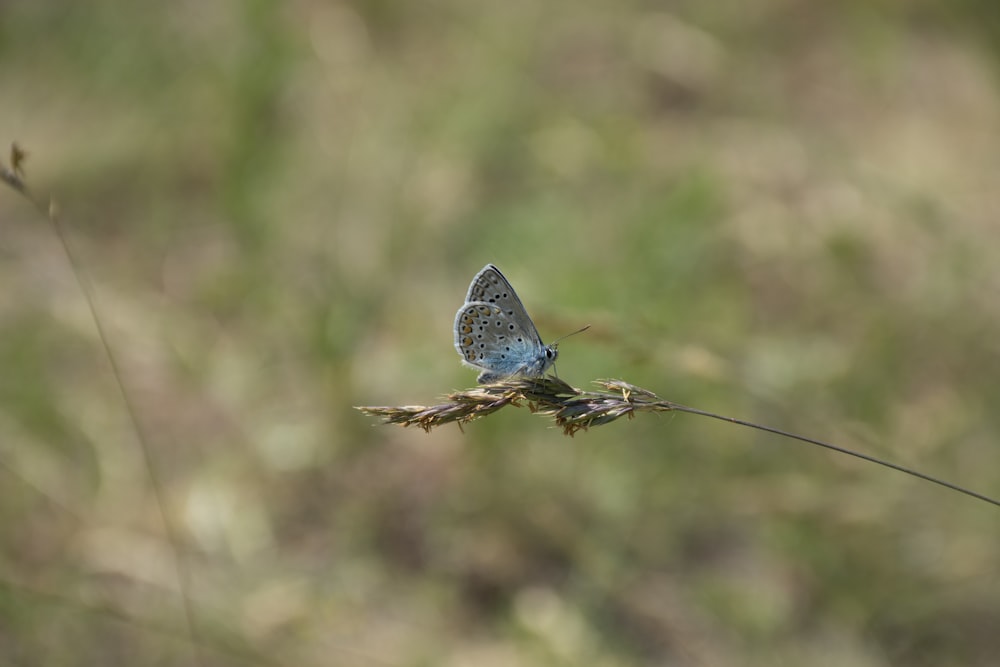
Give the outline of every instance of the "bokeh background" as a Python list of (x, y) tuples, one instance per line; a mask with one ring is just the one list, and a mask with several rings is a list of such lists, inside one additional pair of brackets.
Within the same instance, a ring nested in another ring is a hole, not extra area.
[[(26, 176), (36, 194), (57, 197), (76, 273), (50, 223), (12, 189), (0, 189), (0, 656), (3, 665), (827, 665), (991, 665), (1000, 651), (1000, 509), (888, 470), (751, 430), (688, 415), (643, 416), (566, 438), (541, 416), (511, 409), (465, 427), (424, 432), (377, 425), (351, 406), (428, 404), (475, 381), (453, 350), (451, 324), (473, 274), (491, 261), (510, 277), (547, 341), (591, 323), (592, 330), (562, 343), (559, 376), (579, 387), (601, 377), (619, 377), (675, 401), (850, 446), (1000, 497), (1000, 5), (982, 1), (521, 2), (264, 0), (154, 3), (52, 1), (0, 3), (0, 141), (27, 149)], [(121, 381), (99, 338), (82, 282), (90, 287)]]

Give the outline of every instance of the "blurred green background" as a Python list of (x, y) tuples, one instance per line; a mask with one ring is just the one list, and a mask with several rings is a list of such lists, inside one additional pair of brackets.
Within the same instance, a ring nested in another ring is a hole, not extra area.
[[(508, 410), (466, 427), (424, 432), (377, 425), (351, 406), (425, 404), (475, 381), (453, 350), (451, 324), (473, 274), (492, 261), (512, 280), (547, 342), (588, 323), (594, 328), (561, 344), (560, 377), (579, 387), (599, 377), (619, 377), (679, 402), (859, 448), (995, 496), (1000, 495), (1000, 50), (1000, 6), (982, 1), (518, 2), (287, 2), (135, 3), (63, 0), (0, 4), (0, 142), (17, 141), (31, 153), (25, 171), (36, 193), (55, 196), (124, 381), (118, 385), (71, 267), (50, 224), (11, 189), (0, 189), (0, 658), (3, 665), (862, 665), (992, 665), (1000, 650), (1000, 510), (906, 476), (766, 434), (689, 415), (642, 416), (568, 438), (526, 410)], [(132, 403), (147, 442), (142, 449), (122, 394)]]

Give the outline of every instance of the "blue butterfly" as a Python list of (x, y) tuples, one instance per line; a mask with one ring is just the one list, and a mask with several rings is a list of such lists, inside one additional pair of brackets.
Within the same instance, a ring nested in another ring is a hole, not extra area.
[(465, 303), (457, 312), (454, 328), (455, 346), (466, 365), (481, 371), (477, 381), (482, 384), (490, 383), (510, 377), (542, 377), (558, 356), (557, 344), (545, 345), (512, 286), (495, 266), (488, 264), (474, 278), (469, 288)]

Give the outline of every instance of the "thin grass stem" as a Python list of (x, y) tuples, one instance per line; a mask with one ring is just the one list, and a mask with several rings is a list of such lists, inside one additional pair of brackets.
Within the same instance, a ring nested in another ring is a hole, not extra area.
[(572, 436), (579, 431), (613, 422), (623, 417), (633, 418), (635, 414), (673, 411), (689, 413), (771, 433), (844, 454), (906, 474), (999, 507), (999, 500), (905, 466), (854, 450), (779, 429), (694, 408), (660, 398), (652, 392), (621, 380), (604, 379), (593, 381), (604, 390), (596, 391), (581, 391), (554, 377), (538, 378), (515, 378), (449, 394), (448, 402), (433, 406), (413, 406), (391, 407), (365, 406), (356, 408), (365, 414), (382, 418), (384, 423), (419, 427), (427, 431), (448, 423), (464, 424), (492, 413), (508, 405), (520, 406), (525, 403), (531, 411), (553, 417), (557, 426), (561, 427), (566, 435)]
[(166, 493), (156, 473), (148, 437), (138, 416), (138, 412), (125, 387), (124, 376), (98, 313), (96, 305), (96, 294), (68, 240), (59, 215), (59, 207), (53, 199), (47, 205), (31, 191), (26, 182), (24, 166), (28, 154), (14, 142), (10, 150), (10, 166), (0, 163), (0, 180), (27, 199), (52, 226), (63, 250), (79, 288), (88, 306), (91, 317), (142, 452), (144, 464), (149, 476), (158, 511), (164, 526), (164, 530), (174, 556), (175, 575), (178, 583), (186, 626), (194, 648), (195, 663), (202, 664), (201, 655), (197, 648), (201, 642), (197, 628), (192, 601), (187, 593), (190, 577), (190, 573), (181, 554), (179, 531), (171, 520), (166, 508)]

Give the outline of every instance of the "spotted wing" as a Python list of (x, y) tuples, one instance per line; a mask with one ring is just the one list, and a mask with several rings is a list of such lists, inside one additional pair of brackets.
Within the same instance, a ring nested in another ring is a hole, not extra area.
[(545, 369), (548, 358), (546, 348), (525, 337), (497, 305), (481, 302), (472, 302), (464, 305), (457, 313), (455, 324), (455, 346), (465, 364), (485, 372), (487, 377), (499, 378), (519, 374), (538, 375)]
[(511, 285), (499, 270), (493, 264), (488, 264), (472, 279), (466, 299), (466, 304), (478, 302), (495, 305), (502, 310), (507, 320), (514, 324), (515, 331), (535, 347), (543, 347), (540, 336), (522, 303)]

